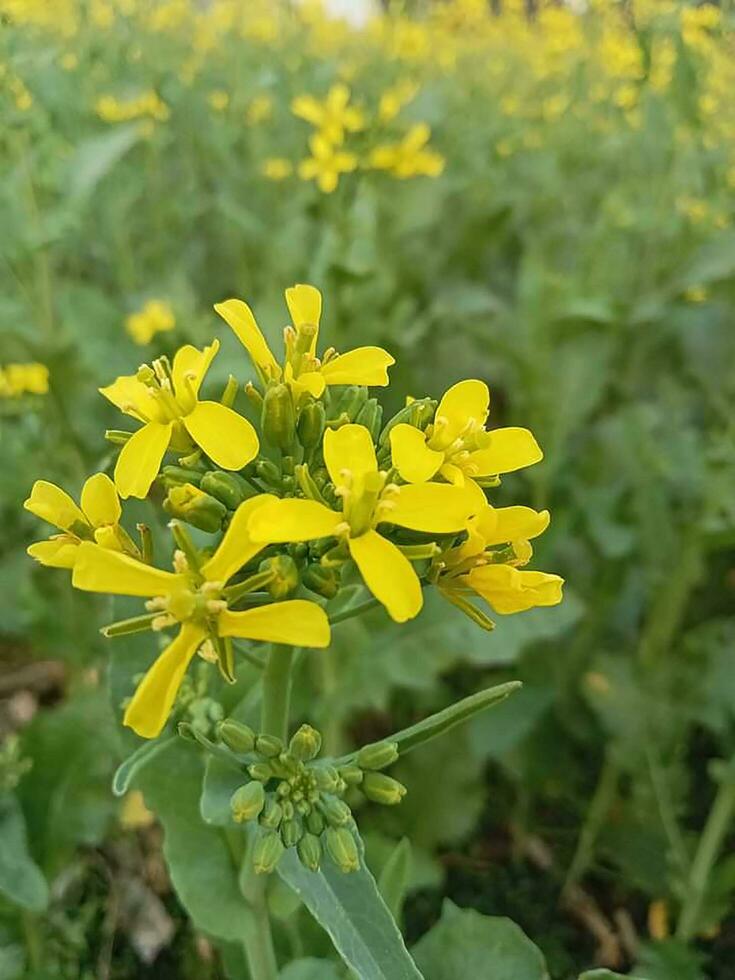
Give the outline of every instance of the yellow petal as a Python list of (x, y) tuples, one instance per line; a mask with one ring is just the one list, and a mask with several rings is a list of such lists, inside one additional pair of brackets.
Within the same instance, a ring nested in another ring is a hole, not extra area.
[(202, 566), (201, 571), (204, 577), (209, 581), (225, 582), (265, 546), (263, 542), (255, 542), (251, 539), (248, 526), (252, 514), (260, 507), (277, 499), (274, 495), (262, 494), (247, 500), (240, 504), (234, 513), (223, 538), (212, 557)]
[(385, 520), (409, 529), (437, 533), (450, 533), (464, 529), (470, 517), (480, 509), (479, 498), (471, 487), (459, 488), (448, 484), (424, 483), (404, 486), (396, 496), (391, 499), (395, 506), (386, 512)]
[(319, 398), (323, 392), (325, 387), (325, 379), (320, 371), (302, 373), (296, 379), (292, 379), (288, 382), (291, 386), (296, 396), (306, 391), (315, 398)]
[(48, 540), (31, 544), (27, 549), (27, 554), (44, 566), (60, 568), (73, 568), (79, 546), (79, 541), (64, 535), (59, 535)]
[(422, 607), (423, 599), (420, 582), (410, 562), (394, 544), (372, 530), (358, 537), (348, 539), (350, 552), (369, 590), (385, 607), (392, 618), (397, 622), (404, 622), (416, 616)]
[(104, 525), (115, 524), (119, 521), (122, 512), (116, 489), (111, 479), (105, 473), (98, 473), (88, 478), (84, 485), (81, 494), (81, 505), (88, 521), (95, 528)]
[(83, 513), (71, 497), (63, 490), (50, 482), (39, 480), (33, 484), (30, 497), (24, 501), (24, 508), (43, 520), (63, 530), (67, 530), (75, 523), (88, 524)]
[(562, 598), (563, 579), (556, 575), (535, 571), (521, 571), (509, 565), (500, 564), (481, 566), (470, 571), (466, 579), (471, 588), (484, 598), (498, 614), (508, 614), (527, 610), (537, 606), (550, 606), (558, 604)]
[(449, 444), (459, 437), (468, 426), (468, 422), (483, 427), (488, 414), (490, 394), (486, 384), (478, 380), (464, 380), (449, 388), (442, 398), (436, 411), (436, 418), (446, 420), (441, 428), (440, 437), (443, 443)]
[(161, 412), (155, 398), (151, 397), (151, 390), (133, 375), (131, 376), (120, 376), (111, 385), (97, 389), (100, 393), (121, 411), (136, 418), (146, 421), (150, 419), (161, 420)]
[(321, 369), (327, 385), (346, 385), (387, 386), (389, 382), (387, 368), (395, 363), (395, 359), (386, 351), (378, 347), (362, 347), (331, 358)]
[(229, 325), (248, 352), (255, 365), (259, 367), (267, 376), (275, 378), (280, 377), (280, 368), (256, 322), (255, 318), (250, 308), (245, 302), (235, 299), (230, 299), (215, 305), (214, 309), (225, 321)]
[(187, 398), (191, 397), (192, 392), (196, 396), (212, 361), (219, 350), (219, 341), (215, 339), (211, 344), (205, 347), (201, 351), (191, 345), (185, 345), (176, 352), (173, 362), (172, 371), (174, 389), (177, 399), (186, 404)]
[(491, 438), (487, 448), (470, 453), (464, 468), (474, 476), (488, 476), (512, 472), (540, 461), (544, 455), (530, 430), (516, 427), (508, 427), (490, 431)]
[(488, 506), (488, 511), (492, 512), (492, 520), (487, 512), (479, 515), (477, 523), (477, 529), (484, 539), (487, 546), (535, 538), (546, 530), (550, 521), (550, 513), (546, 510), (539, 512), (525, 506), (515, 506), (494, 509)]
[(235, 636), (254, 640), (308, 647), (325, 648), (330, 644), (330, 626), (324, 610), (314, 602), (296, 599), (238, 612), (225, 611), (219, 615), (218, 630), (221, 636)]
[(279, 499), (265, 504), (254, 512), (250, 518), (248, 528), (252, 541), (279, 543), (298, 541), (306, 541), (334, 534), (336, 526), (343, 521), (342, 515), (316, 501), (300, 499)]
[(218, 466), (224, 469), (235, 470), (241, 469), (257, 455), (259, 447), (258, 437), (252, 424), (232, 409), (216, 402), (208, 401), (199, 401), (191, 413), (184, 418), (184, 424), (191, 437)]
[(155, 661), (137, 688), (125, 712), (123, 723), (143, 738), (154, 738), (158, 736), (167, 721), (187, 667), (206, 634), (205, 630), (191, 624), (184, 624), (177, 636)]
[(158, 473), (161, 462), (170, 442), (172, 423), (158, 423), (152, 422), (145, 425), (131, 436), (122, 448), (115, 467), (114, 476), (117, 491), (123, 499), (130, 497), (145, 498)]
[(84, 542), (79, 545), (72, 582), (75, 587), (85, 591), (144, 597), (164, 596), (177, 592), (186, 586), (186, 580), (184, 576), (152, 567), (125, 554), (107, 549), (90, 542)]
[(293, 114), (309, 122), (315, 126), (321, 126), (324, 115), (324, 110), (318, 101), (309, 95), (301, 95), (294, 98), (291, 103), (291, 110)]
[(336, 485), (343, 485), (345, 481), (344, 471), (348, 470), (352, 476), (353, 484), (357, 493), (365, 476), (370, 473), (377, 473), (378, 467), (372, 438), (367, 428), (358, 424), (351, 423), (336, 429), (327, 429), (324, 435), (323, 448), (324, 460), (332, 482)]
[(390, 438), (392, 461), (402, 478), (411, 483), (421, 483), (431, 479), (435, 474), (444, 461), (444, 453), (432, 450), (427, 447), (425, 433), (409, 424), (401, 423), (390, 429)]
[(451, 463), (444, 463), (439, 470), (440, 475), (449, 483), (455, 486), (463, 487), (466, 482), (464, 471), (458, 466)]
[[(306, 284), (298, 284), (285, 290), (285, 297), (293, 326), (297, 328), (304, 325), (310, 325), (319, 326), (322, 308), (322, 299), (320, 291), (316, 287)], [(312, 353), (316, 343), (316, 337), (312, 349)]]

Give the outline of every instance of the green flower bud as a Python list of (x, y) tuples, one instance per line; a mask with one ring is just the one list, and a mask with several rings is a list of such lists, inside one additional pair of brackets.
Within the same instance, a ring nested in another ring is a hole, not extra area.
[(355, 422), (364, 426), (369, 430), (373, 441), (377, 440), (379, 436), (381, 428), (383, 411), (382, 407), (374, 397), (367, 400), (358, 413)]
[(262, 782), (252, 781), (238, 788), (232, 795), (230, 803), (233, 819), (239, 823), (255, 819), (260, 815), (265, 802), (265, 792)]
[(406, 787), (391, 777), (379, 772), (366, 772), (361, 787), (362, 791), (369, 800), (385, 805), (393, 805), (398, 804), (406, 793)]
[(263, 810), (261, 813), (259, 821), (262, 827), (274, 830), (278, 829), (283, 817), (283, 813), (281, 805), (271, 796), (267, 796)]
[(255, 386), (249, 380), (244, 387), (245, 394), (252, 406), (259, 412), (262, 410), (263, 398), (261, 394)]
[(335, 826), (339, 826), (343, 825), (349, 821), (351, 817), (351, 811), (348, 805), (343, 801), (331, 796), (324, 796), (317, 804), (321, 812), (329, 824)]
[(304, 448), (308, 450), (321, 445), (325, 424), (325, 411), (322, 402), (312, 401), (303, 408), (299, 416), (297, 427), (298, 438)]
[(273, 461), (265, 459), (259, 459), (255, 466), (255, 472), (257, 477), (269, 486), (278, 489), (282, 487), (282, 479), (280, 470)]
[(334, 828), (329, 826), (326, 831), (324, 837), (327, 851), (332, 859), (343, 872), (347, 873), (358, 870), (360, 866), (359, 853), (352, 833), (345, 827)]
[(277, 757), (284, 749), (284, 742), (277, 736), (265, 734), (261, 734), (256, 737), (255, 748), (258, 753), (266, 758)]
[(313, 563), (308, 565), (302, 574), (302, 581), (305, 587), (311, 591), (328, 599), (333, 598), (339, 592), (341, 577), (336, 568), (323, 566), (319, 564)]
[(282, 804), (283, 816), (285, 820), (292, 820), (295, 814), (295, 809), (293, 804), (290, 799), (283, 799)]
[(218, 727), (218, 733), (221, 741), (234, 752), (241, 754), (252, 752), (255, 744), (255, 732), (248, 726), (233, 719), (225, 719)]
[(321, 845), (318, 837), (311, 833), (305, 833), (298, 842), (297, 847), (297, 852), (302, 864), (308, 869), (312, 871), (317, 871), (320, 865), (322, 853)]
[(266, 763), (253, 763), (246, 768), (248, 768), (248, 772), (252, 778), (264, 783), (273, 777), (274, 773), (270, 765)]
[(306, 825), (310, 833), (319, 836), (323, 831), (325, 827), (325, 822), (321, 813), (315, 809), (312, 809), (310, 813), (306, 816)]
[(266, 830), (256, 840), (253, 850), (253, 866), (256, 874), (270, 873), (275, 867), (284, 851), (284, 846), (278, 833), (272, 830)]
[(286, 384), (270, 385), (265, 394), (262, 411), (262, 430), (267, 442), (285, 452), (289, 452), (293, 443), (295, 432), (295, 418), (293, 402), (290, 390)]
[(362, 747), (358, 752), (356, 761), (358, 766), (362, 769), (375, 770), (380, 770), (396, 761), (399, 755), (398, 750), (397, 743), (388, 741), (368, 744)]
[(269, 571), (273, 573), (273, 579), (265, 586), (273, 599), (283, 599), (289, 596), (299, 587), (299, 573), (295, 561), (288, 555), (283, 554), (264, 559), (259, 566), (259, 571)]
[(302, 837), (303, 833), (303, 828), (300, 821), (292, 818), (282, 822), (280, 829), (281, 840), (286, 848), (294, 847)]
[(291, 739), (289, 745), (289, 753), (296, 759), (302, 761), (308, 761), (316, 757), (320, 751), (322, 740), (320, 733), (308, 724), (303, 724), (294, 734)]
[(223, 521), (227, 515), (227, 510), (223, 504), (191, 483), (171, 487), (163, 506), (167, 513), (201, 530), (212, 533), (221, 529)]
[(313, 775), (318, 789), (325, 792), (333, 792), (337, 787), (339, 780), (339, 775), (334, 767), (327, 765), (316, 765), (311, 770)]
[(339, 768), (338, 772), (341, 779), (349, 786), (359, 785), (363, 779), (363, 771), (358, 765), (348, 765)]
[(239, 474), (215, 470), (204, 474), (199, 485), (202, 490), (219, 500), (228, 510), (233, 511), (246, 499), (255, 493)]
[(338, 418), (342, 415), (346, 415), (350, 421), (354, 422), (360, 410), (367, 400), (368, 395), (368, 391), (366, 387), (353, 385), (345, 388), (341, 396), (337, 401), (333, 410), (333, 417)]
[(380, 435), (379, 442), (380, 447), (388, 446), (390, 432), (395, 425), (405, 423), (413, 425), (423, 431), (432, 419), (438, 402), (429, 398), (414, 400), (396, 413), (387, 423)]
[(198, 487), (202, 478), (202, 473), (192, 469), (173, 465), (167, 465), (162, 468), (162, 475), (164, 483), (167, 489), (173, 486), (190, 483)]

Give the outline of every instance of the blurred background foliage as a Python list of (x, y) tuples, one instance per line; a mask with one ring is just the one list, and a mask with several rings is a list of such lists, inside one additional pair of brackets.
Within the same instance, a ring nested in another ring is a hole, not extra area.
[[(397, 356), (393, 389), (435, 396), (464, 375), (490, 383), (493, 423), (530, 426), (546, 452), (543, 464), (507, 480), (514, 500), (553, 512), (537, 563), (569, 581), (563, 606), (500, 620), (490, 635), (430, 604), (415, 623), (398, 628), (379, 612), (336, 628), (333, 655), (304, 661), (298, 689), (304, 712), (338, 744), (376, 738), (456, 697), (511, 676), (525, 681), (521, 695), (401, 765), (410, 794), (396, 811), (360, 815), (376, 870), (404, 834), (414, 839), (412, 888), (402, 914), (411, 943), (438, 919), (442, 901), (516, 920), (545, 954), (554, 980), (570, 977), (593, 962), (655, 980), (727, 980), (735, 962), (733, 811), (735, 804), (735, 412), (735, 37), (729, 6), (647, 2), (556, 4), (466, 1), (408, 4), (357, 23), (328, 16), (318, 5), (229, 0), (0, 0), (0, 511), (0, 732), (0, 975), (4, 977), (223, 977), (242, 969), (223, 947), (187, 921), (166, 879), (157, 827), (136, 794), (116, 802), (108, 786), (123, 752), (117, 701), (107, 695), (103, 602), (72, 591), (62, 575), (33, 565), (24, 551), (40, 530), (21, 505), (36, 477), (54, 480), (76, 495), (84, 476), (111, 463), (100, 436), (115, 419), (95, 389), (152, 355), (217, 334), (224, 347), (212, 373), (247, 380), (249, 364), (211, 312), (212, 303), (232, 295), (246, 297), (273, 340), (283, 326), (282, 289), (297, 281), (315, 283), (326, 295), (325, 331), (339, 349), (377, 342)], [(436, 932), (416, 948), (427, 978), (438, 956)], [(277, 895), (287, 945), (292, 905)]]

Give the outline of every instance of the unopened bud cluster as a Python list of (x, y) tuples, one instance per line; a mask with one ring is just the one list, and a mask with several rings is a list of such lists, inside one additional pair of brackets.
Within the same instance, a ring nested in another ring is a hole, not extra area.
[(407, 791), (401, 783), (380, 771), (398, 758), (397, 745), (389, 741), (362, 747), (353, 763), (335, 766), (326, 761), (315, 761), (321, 747), (321, 734), (309, 725), (302, 725), (292, 737), (287, 747), (279, 737), (256, 733), (246, 725), (229, 719), (220, 724), (220, 739), (236, 754), (255, 757), (246, 766), (250, 779), (233, 793), (231, 800), (232, 817), (236, 823), (257, 822), (259, 831), (253, 850), (253, 865), (257, 873), (272, 872), (286, 848), (295, 848), (301, 863), (311, 871), (318, 870), (325, 852), (343, 872), (358, 870), (360, 858), (352, 828), (352, 811), (343, 798), (349, 789), (358, 788), (369, 800), (386, 805), (398, 804)]

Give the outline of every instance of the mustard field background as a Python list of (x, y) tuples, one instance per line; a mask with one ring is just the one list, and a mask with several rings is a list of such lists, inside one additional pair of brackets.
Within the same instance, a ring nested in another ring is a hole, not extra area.
[[(346, 746), (371, 740), (490, 683), (520, 678), (522, 693), (396, 767), (410, 791), (399, 808), (359, 815), (374, 871), (403, 835), (413, 842), (411, 889), (402, 911), (404, 935), (414, 945), (440, 917), (444, 898), (481, 916), (510, 916), (544, 953), (552, 980), (566, 980), (595, 965), (646, 980), (726, 980), (735, 974), (733, 825), (735, 781), (735, 18), (730, 4), (616, 3), (422, 2), (339, 21), (316, 5), (248, 0), (0, 0), (0, 977), (7, 978), (219, 978), (244, 976), (232, 952), (189, 919), (167, 879), (158, 827), (139, 793), (117, 801), (109, 790), (112, 773), (135, 740), (123, 731), (99, 626), (111, 617), (106, 602), (71, 591), (65, 574), (34, 565), (24, 548), (47, 532), (21, 505), (41, 475), (76, 495), (86, 474), (111, 467), (115, 446), (101, 453), (104, 430), (120, 423), (96, 389), (156, 355), (217, 336), (223, 348), (210, 374), (213, 387), (249, 377), (249, 361), (211, 308), (230, 295), (246, 299), (274, 343), (284, 325), (283, 288), (313, 282), (325, 295), (324, 331), (339, 350), (376, 343), (396, 356), (392, 390), (436, 397), (461, 377), (482, 378), (491, 388), (491, 424), (528, 426), (544, 448), (544, 463), (506, 479), (496, 498), (550, 509), (553, 523), (538, 548), (537, 567), (558, 571), (568, 581), (562, 606), (498, 619), (490, 635), (430, 602), (416, 621), (399, 628), (381, 612), (336, 628), (331, 671), (324, 677), (301, 671), (296, 702)], [(462, 940), (477, 976), (486, 976), (481, 917)], [(422, 956), (427, 979), (459, 975), (439, 969), (450, 929)], [(289, 949), (290, 896), (272, 898), (282, 949)], [(329, 943), (315, 932), (314, 950), (290, 950), (294, 957), (323, 954)], [(134, 517), (160, 523), (160, 511), (143, 502)]]

